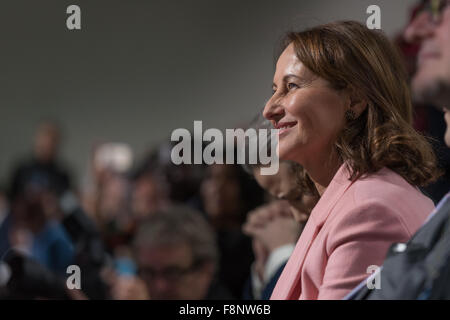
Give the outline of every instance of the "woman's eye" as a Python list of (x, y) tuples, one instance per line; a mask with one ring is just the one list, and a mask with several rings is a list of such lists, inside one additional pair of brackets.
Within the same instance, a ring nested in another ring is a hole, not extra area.
[(299, 87), (297, 84), (293, 83), (288, 83), (287, 85), (287, 89), (290, 90), (295, 89)]

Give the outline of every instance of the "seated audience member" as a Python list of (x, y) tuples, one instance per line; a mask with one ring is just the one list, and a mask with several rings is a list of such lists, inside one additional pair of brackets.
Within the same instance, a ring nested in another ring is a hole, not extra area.
[[(450, 254), (449, 240), (450, 236), (450, 193), (446, 194), (428, 218), (424, 225), (418, 230), (408, 242), (392, 245), (382, 266), (377, 273), (380, 287), (375, 290), (368, 290), (364, 281), (348, 295), (346, 299), (418, 299), (423, 300), (450, 299), (450, 286), (449, 282), (450, 268), (449, 258)], [(450, 1), (446, 0), (425, 2), (424, 5), (406, 29), (404, 35), (406, 40), (420, 45), (420, 50), (418, 54), (417, 70), (412, 80), (412, 89), (414, 100), (419, 103), (424, 103), (436, 106), (442, 111), (447, 126), (444, 138), (446, 145), (450, 148)]]
[(176, 142), (168, 141), (170, 142), (162, 142), (147, 155), (142, 163), (136, 168), (137, 172), (146, 173), (150, 173), (162, 188), (164, 193), (163, 197), (171, 203), (185, 204), (199, 210), (201, 209), (200, 188), (204, 173), (204, 165), (200, 164), (185, 164), (175, 165), (171, 159), (171, 151)]
[(131, 213), (130, 202), (131, 184), (128, 174), (132, 164), (133, 158), (133, 154), (130, 147), (126, 144), (109, 142), (110, 143), (100, 143), (94, 146), (91, 156), (89, 173), (84, 180), (81, 200), (83, 208), (95, 222), (101, 234), (104, 243), (108, 251), (113, 252), (116, 247), (128, 243), (131, 239), (133, 228), (133, 217)]
[(302, 229), (319, 197), (312, 182), (303, 172), (301, 166), (289, 161), (282, 161), (279, 165), (279, 172), (274, 175), (261, 175), (257, 165), (252, 170), (255, 178), (262, 187), (276, 200), (249, 213), (247, 221), (244, 227), (244, 231), (253, 238), (253, 247), (255, 258), (251, 274), (251, 292), (247, 292), (246, 298), (263, 299), (269, 299), (276, 282), (282, 271), (294, 248)]
[(155, 212), (165, 209), (171, 202), (169, 196), (169, 188), (168, 183), (163, 174), (163, 173), (153, 168), (141, 168), (133, 173), (133, 177), (131, 199), (131, 209), (135, 220), (138, 222), (147, 218)]
[(214, 232), (200, 213), (186, 206), (177, 206), (156, 213), (140, 225), (134, 240), (134, 251), (138, 269), (138, 277), (124, 276), (117, 278), (111, 292), (114, 299), (174, 299), (179, 300), (183, 299), (192, 300), (225, 299), (231, 298), (230, 293), (219, 284), (217, 277), (218, 252)]
[[(432, 106), (432, 103), (423, 101), (413, 101), (414, 118), (413, 125), (416, 130), (428, 137), (438, 160), (438, 166), (442, 169), (443, 174), (439, 179), (425, 187), (420, 189), (437, 204), (450, 189), (450, 148), (447, 147), (444, 140), (444, 136), (446, 129), (446, 124), (442, 115), (442, 111), (437, 108)], [(395, 37), (395, 42), (399, 47), (401, 51), (403, 59), (406, 63), (409, 83), (417, 70), (417, 59), (420, 47), (420, 43), (408, 41), (404, 38), (404, 29)], [(410, 23), (431, 4), (431, 0), (422, 0), (412, 9)], [(437, 5), (442, 6), (442, 1)]]
[(275, 284), (294, 248), (301, 230), (301, 226), (292, 217), (287, 202), (274, 200), (268, 204), (262, 206), (249, 213), (249, 217), (247, 222), (243, 227), (244, 233), (252, 238), (253, 253), (255, 258), (251, 268), (250, 278), (245, 288), (243, 295), (244, 299), (258, 299), (267, 300), (269, 299)]
[[(206, 175), (201, 187), (201, 194), (204, 209), (207, 215), (208, 220), (216, 231), (220, 255), (219, 272), (219, 278), (229, 289), (235, 298), (241, 298), (245, 283), (248, 278), (253, 257), (251, 240), (248, 236), (244, 235), (241, 228), (246, 218), (246, 214), (263, 203), (264, 192), (253, 179), (238, 165), (213, 164), (206, 168)], [(239, 263), (235, 260), (238, 256)]]
[(2, 257), (10, 247), (9, 236), (9, 229), (11, 217), (10, 215), (9, 204), (5, 193), (0, 189), (0, 257)]
[(282, 44), (282, 52), (278, 59), (273, 80), (273, 94), (265, 106), (264, 115), (279, 132), (278, 156), (282, 160), (289, 160), (300, 163), (314, 183), (320, 195), (320, 199), (312, 211), (298, 242), (275, 287), (271, 299), (341, 299), (366, 277), (369, 266), (381, 264), (391, 243), (406, 241), (415, 233), (435, 206), (418, 188), (436, 180), (439, 175), (435, 156), (429, 143), (413, 129), (411, 100), (405, 72), (399, 55), (381, 31), (368, 29), (365, 25), (352, 21), (342, 21), (314, 27), (300, 32), (288, 33)]
[[(68, 234), (57, 218), (57, 207), (56, 200), (48, 191), (41, 191), (37, 193), (31, 192), (32, 193), (25, 192), (17, 196), (13, 202), (11, 207), (12, 217), (11, 215), (10, 243), (11, 247), (20, 247), (29, 252), (30, 256), (43, 266), (60, 275), (66, 275), (67, 267), (73, 263), (75, 253), (73, 244)], [(31, 237), (24, 237), (28, 234)]]
[(25, 183), (30, 188), (38, 188), (52, 186), (56, 194), (61, 195), (70, 188), (71, 184), (69, 176), (66, 170), (60, 163), (58, 156), (61, 135), (59, 127), (53, 123), (46, 122), (39, 125), (35, 136), (33, 153), (29, 159), (20, 163), (17, 167), (13, 169), (13, 172), (9, 186), (9, 196), (11, 200), (23, 191)]
[(66, 267), (73, 263), (75, 254), (72, 241), (59, 220), (59, 213), (58, 209), (60, 197), (66, 192), (70, 190), (70, 181), (69, 176), (58, 160), (61, 133), (58, 126), (50, 122), (46, 122), (39, 125), (35, 138), (33, 153), (31, 159), (21, 163), (13, 172), (9, 187), (10, 214), (7, 221), (7, 231), (9, 246), (25, 250), (39, 263), (51, 271), (60, 275), (66, 275)]

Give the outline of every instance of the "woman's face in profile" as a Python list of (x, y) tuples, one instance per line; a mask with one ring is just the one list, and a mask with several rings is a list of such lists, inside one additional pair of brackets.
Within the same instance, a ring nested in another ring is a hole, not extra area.
[(293, 44), (290, 44), (283, 52), (278, 60), (273, 81), (273, 94), (267, 103), (263, 113), (265, 118), (270, 119), (275, 128), (279, 129), (279, 142), (278, 157), (283, 160), (291, 160), (303, 164), (326, 157), (332, 149), (333, 144), (344, 125), (345, 121), (344, 114), (349, 105), (350, 101), (345, 91), (338, 91), (332, 88), (326, 80), (316, 76), (304, 66), (295, 53)]

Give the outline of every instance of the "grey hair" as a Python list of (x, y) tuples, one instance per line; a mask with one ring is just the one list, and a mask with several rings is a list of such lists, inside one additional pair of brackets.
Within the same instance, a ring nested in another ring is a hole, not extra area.
[(187, 206), (174, 206), (162, 211), (157, 212), (148, 219), (143, 222), (138, 229), (134, 241), (134, 248), (147, 247), (156, 247), (160, 246), (186, 244), (191, 247), (194, 263), (212, 262), (217, 266), (219, 255), (215, 235), (213, 230), (201, 213)]

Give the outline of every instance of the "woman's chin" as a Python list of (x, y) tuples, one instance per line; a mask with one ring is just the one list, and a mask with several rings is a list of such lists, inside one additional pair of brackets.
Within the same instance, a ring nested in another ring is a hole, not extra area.
[(296, 162), (301, 164), (299, 156), (301, 153), (299, 152), (302, 147), (302, 145), (298, 145), (294, 146), (290, 145), (291, 146), (280, 144), (277, 147), (277, 155), (280, 161), (291, 161)]
[(292, 152), (292, 150), (290, 150), (282, 146), (278, 145), (277, 149), (277, 155), (279, 159), (280, 160), (284, 160), (282, 161), (288, 160), (292, 160), (289, 156)]

